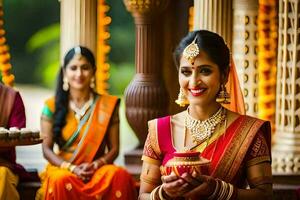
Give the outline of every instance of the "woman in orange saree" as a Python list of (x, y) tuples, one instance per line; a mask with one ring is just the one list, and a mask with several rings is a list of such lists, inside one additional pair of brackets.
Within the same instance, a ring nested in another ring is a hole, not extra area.
[[(95, 60), (91, 52), (85, 47), (78, 46), (72, 49), (66, 54), (60, 76), (55, 97), (48, 99), (42, 112), (41, 129), (43, 136), (43, 152), (45, 157), (49, 162), (45, 170), (41, 175), (42, 185), (37, 194), (36, 199), (81, 199), (92, 200), (96, 199), (109, 200), (119, 199), (130, 200), (135, 199), (135, 192), (134, 183), (130, 175), (123, 169), (112, 164), (118, 154), (119, 148), (119, 118), (118, 114), (119, 100), (117, 97), (108, 95), (99, 95), (93, 91), (94, 86)], [(54, 143), (58, 144), (58, 151), (53, 151)]]
[[(268, 122), (244, 115), (243, 103), (238, 88), (237, 78), (233, 74), (235, 70), (229, 67), (230, 59), (229, 50), (221, 36), (209, 31), (201, 30), (189, 33), (181, 42), (175, 52), (179, 69), (179, 82), (182, 90), (177, 102), (181, 104), (189, 104), (188, 109), (174, 115), (152, 120), (148, 124), (148, 136), (144, 146), (143, 161), (143, 167), (141, 175), (140, 199), (216, 199), (220, 200), (231, 199), (272, 199), (272, 184), (270, 142), (270, 126)], [(167, 175), (161, 176), (160, 167), (166, 165), (169, 160), (173, 158), (175, 152), (188, 152), (190, 151), (201, 152), (201, 157), (210, 161), (207, 174), (188, 173)], [(219, 103), (229, 103), (229, 96), (225, 89), (226, 82), (234, 91), (228, 110)], [(251, 189), (246, 189), (248, 184)]]

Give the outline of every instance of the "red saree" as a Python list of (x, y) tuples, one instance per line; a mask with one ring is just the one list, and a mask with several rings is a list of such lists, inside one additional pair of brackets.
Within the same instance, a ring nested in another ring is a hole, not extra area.
[[(248, 163), (256, 164), (257, 163), (267, 161), (271, 161), (270, 155), (270, 127), (269, 123), (264, 121), (247, 116), (241, 115), (236, 119), (227, 127), (226, 132), (221, 134), (211, 143), (205, 148), (201, 155), (206, 158), (212, 161), (209, 170), (209, 175), (221, 179), (238, 187), (244, 188), (246, 179), (245, 168)], [(145, 146), (144, 153), (144, 157), (154, 163), (165, 165), (168, 160), (172, 158), (175, 151), (172, 140), (171, 123), (171, 116), (166, 116), (168, 117), (160, 118), (149, 123), (149, 134)], [(262, 152), (264, 153), (253, 153), (253, 150)], [(260, 147), (264, 147), (264, 151), (260, 151)], [(157, 133), (151, 133), (151, 129)], [(154, 124), (155, 128), (151, 128)]]

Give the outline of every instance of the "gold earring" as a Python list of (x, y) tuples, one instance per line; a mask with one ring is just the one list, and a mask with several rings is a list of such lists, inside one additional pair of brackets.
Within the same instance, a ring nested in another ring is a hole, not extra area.
[(69, 86), (68, 81), (66, 77), (64, 77), (63, 80), (63, 89), (64, 91), (68, 91), (69, 90)]
[(181, 107), (183, 107), (189, 104), (189, 102), (182, 88), (180, 88), (180, 92), (179, 92), (177, 100), (174, 102), (176, 103)]
[(217, 94), (216, 102), (223, 104), (230, 104), (230, 95), (226, 90), (226, 88), (224, 84), (221, 84), (221, 88), (218, 95)]
[(95, 79), (96, 78), (92, 77), (90, 83), (90, 88), (94, 89), (95, 87)]

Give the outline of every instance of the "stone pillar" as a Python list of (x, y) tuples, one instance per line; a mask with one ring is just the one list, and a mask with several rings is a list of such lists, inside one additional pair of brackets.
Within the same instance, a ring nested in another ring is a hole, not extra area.
[(215, 32), (221, 35), (225, 40), (228, 46), (231, 47), (232, 35), (232, 12), (233, 14), (232, 5), (232, 0), (194, 0), (194, 30), (203, 29), (204, 29)]
[(96, 56), (97, 35), (96, 37), (97, 31), (97, 0), (60, 0), (61, 4), (61, 37), (60, 39), (61, 43), (60, 54), (61, 62), (65, 54), (69, 49), (77, 45), (87, 46)]
[(299, 38), (300, 34), (299, 32), (300, 26), (299, 22), (300, 18), (300, 2), (293, 0), (279, 0), (279, 16), (278, 39), (278, 54), (277, 77), (276, 108), (276, 123), (275, 144), (272, 149), (273, 157), (272, 167), (273, 169), (273, 174), (294, 175), (298, 175), (298, 179), (297, 183), (299, 186), (300, 162), (300, 59)]
[(246, 114), (252, 116), (257, 117), (258, 107), (257, 97), (258, 95), (258, 70), (257, 72), (258, 64), (257, 46), (258, 34), (257, 20), (258, 14), (258, 0), (233, 0), (233, 42), (232, 53), (233, 57), (240, 80), (241, 88), (243, 91), (245, 106)]
[(167, 0), (142, 0), (138, 1), (134, 0), (124, 0), (127, 9), (132, 15), (134, 19), (136, 27), (136, 48), (135, 57), (136, 73), (133, 79), (127, 88), (125, 93), (126, 115), (128, 121), (140, 141), (139, 147), (143, 147), (147, 134), (147, 121), (154, 118), (165, 115), (168, 108), (168, 94), (164, 86), (162, 78), (162, 69), (161, 42), (159, 33), (161, 32), (162, 26), (159, 21), (160, 13), (166, 8), (169, 1)]

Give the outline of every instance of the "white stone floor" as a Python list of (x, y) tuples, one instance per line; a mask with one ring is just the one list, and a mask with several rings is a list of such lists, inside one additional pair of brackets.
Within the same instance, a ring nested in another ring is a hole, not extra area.
[[(40, 129), (40, 116), (44, 101), (55, 93), (51, 90), (47, 89), (30, 85), (17, 85), (16, 88), (20, 93), (23, 99), (26, 111), (27, 122), (26, 125), (29, 128), (35, 128)], [(17, 162), (21, 164), (26, 168), (36, 168), (40, 173), (44, 167), (47, 162), (43, 157), (42, 152), (41, 145), (33, 145), (31, 146), (19, 146), (16, 148), (17, 154)], [(115, 162), (118, 165), (124, 166), (124, 153), (133, 149), (137, 146), (138, 140), (129, 126), (126, 121), (124, 110), (124, 102), (122, 101), (120, 112), (120, 119), (121, 123), (120, 128), (120, 153), (118, 157)]]

